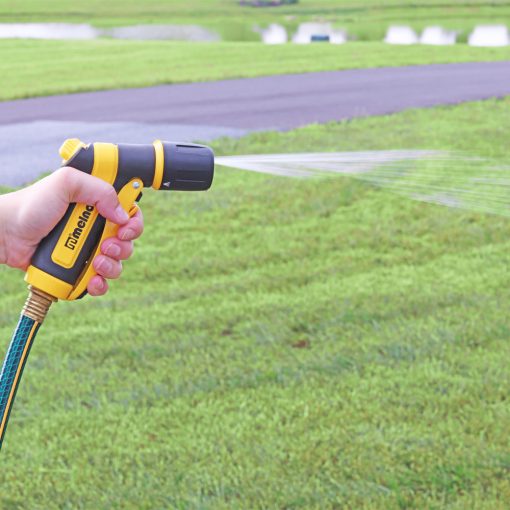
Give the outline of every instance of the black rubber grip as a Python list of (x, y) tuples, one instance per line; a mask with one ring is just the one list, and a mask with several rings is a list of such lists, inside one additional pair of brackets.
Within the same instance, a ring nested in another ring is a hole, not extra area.
[[(32, 259), (31, 264), (42, 271), (70, 284), (74, 285), (78, 279), (87, 261), (91, 255), (100, 238), (105, 222), (104, 217), (98, 216), (94, 223), (81, 251), (73, 267), (67, 269), (53, 262), (51, 257), (63, 231), (76, 204), (70, 204), (64, 216), (57, 225), (40, 243)], [(81, 171), (90, 174), (94, 164), (94, 150), (92, 144), (86, 148), (81, 149), (65, 164)]]
[(65, 166), (68, 166), (89, 174), (91, 174), (93, 170), (94, 162), (94, 151), (93, 144), (91, 144), (86, 147), (80, 148), (69, 160), (65, 162)]
[(105, 220), (102, 216), (98, 216), (94, 223), (80, 252), (73, 266), (68, 269), (54, 263), (51, 257), (70, 216), (77, 204), (71, 204), (63, 218), (47, 237), (42, 240), (35, 253), (32, 259), (31, 264), (44, 272), (53, 276), (72, 285), (76, 283), (78, 279), (100, 238), (105, 224)]
[(155, 170), (155, 152), (153, 144), (119, 144), (118, 147), (119, 156), (117, 177), (114, 183), (115, 190), (119, 191), (130, 181), (135, 178), (142, 179), (144, 187), (151, 187), (153, 183)]

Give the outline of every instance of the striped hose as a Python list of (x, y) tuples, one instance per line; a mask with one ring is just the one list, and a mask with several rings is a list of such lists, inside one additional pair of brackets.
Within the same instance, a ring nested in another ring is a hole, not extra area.
[(0, 374), (0, 450), (2, 446), (5, 432), (15, 397), (31, 347), (41, 323), (23, 314), (22, 314), (19, 321), (8, 349)]

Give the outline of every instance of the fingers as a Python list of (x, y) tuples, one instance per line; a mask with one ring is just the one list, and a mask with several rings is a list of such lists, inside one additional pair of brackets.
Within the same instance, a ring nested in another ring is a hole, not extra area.
[(108, 238), (102, 243), (101, 248), (101, 252), (105, 255), (113, 259), (118, 260), (126, 260), (131, 256), (133, 252), (134, 246), (132, 241), (122, 241), (117, 238)]
[(122, 271), (122, 263), (118, 260), (116, 260), (104, 255), (98, 255), (93, 262), (93, 266), (96, 272), (101, 276), (108, 279), (115, 279), (119, 278)]
[(123, 209), (119, 203), (116, 191), (111, 185), (100, 179), (69, 167), (65, 167), (54, 173), (56, 179), (61, 179), (61, 185), (57, 187), (57, 191), (63, 194), (63, 198), (70, 203), (74, 202), (87, 204), (96, 206), (99, 213), (103, 216), (116, 224), (123, 225), (129, 221), (129, 216)]
[[(123, 228), (123, 232), (120, 228), (117, 237), (108, 238), (101, 244), (101, 253), (111, 259), (119, 261), (128, 259), (133, 253), (134, 245), (132, 240), (137, 238), (143, 233), (143, 217), (141, 212), (139, 209), (136, 213)], [(127, 240), (122, 240), (122, 237), (129, 239)]]
[(96, 274), (90, 281), (87, 287), (87, 290), (90, 296), (101, 296), (105, 294), (108, 290), (108, 284), (106, 280), (102, 277)]
[(120, 240), (127, 241), (131, 241), (136, 239), (142, 235), (144, 228), (144, 224), (142, 211), (138, 207), (138, 209), (134, 216), (125, 224), (119, 228), (117, 236)]
[(117, 237), (106, 239), (101, 246), (101, 254), (94, 259), (93, 266), (97, 274), (89, 282), (87, 289), (91, 296), (102, 296), (108, 291), (108, 284), (106, 279), (116, 279), (121, 275), (122, 269), (121, 260), (125, 260), (133, 254), (133, 241), (142, 235), (144, 226), (142, 213), (139, 208), (131, 219), (120, 205), (116, 191), (112, 186), (100, 179), (66, 166), (54, 173), (55, 178), (61, 180), (55, 188), (64, 203), (83, 203), (95, 206), (102, 216), (120, 226)]
[(133, 241), (121, 241), (117, 238), (109, 238), (104, 241), (101, 246), (101, 255), (96, 256), (93, 262), (93, 266), (98, 274), (91, 279), (88, 285), (87, 290), (91, 296), (103, 296), (108, 290), (108, 284), (106, 279), (116, 279), (121, 275), (122, 269), (122, 263), (119, 261), (128, 259), (133, 253)]

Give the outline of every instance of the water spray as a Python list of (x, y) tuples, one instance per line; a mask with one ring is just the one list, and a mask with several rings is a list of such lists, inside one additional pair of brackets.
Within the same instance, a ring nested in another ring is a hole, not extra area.
[(415, 200), (461, 209), (510, 217), (510, 166), (497, 161), (461, 153), (426, 150), (389, 150), (381, 151), (253, 155), (220, 157), (215, 160), (218, 165), (288, 177), (307, 178), (338, 175), (353, 178)]
[[(92, 264), (104, 240), (117, 234), (118, 226), (104, 219), (93, 206), (86, 204), (71, 204), (63, 218), (39, 245), (32, 259), (25, 278), (28, 283), (30, 292), (7, 352), (0, 375), (0, 449), (16, 394), (31, 347), (51, 305), (58, 300), (70, 301), (82, 298), (87, 292), (87, 285), (96, 274)], [(214, 171), (214, 154), (210, 148), (200, 145), (156, 141), (150, 145), (138, 145), (102, 143), (85, 144), (77, 139), (68, 139), (59, 150), (65, 165), (102, 179), (112, 185), (117, 191), (119, 202), (131, 218), (138, 210), (136, 203), (141, 199), (143, 187), (152, 187), (157, 190), (201, 191), (209, 189), (212, 183)]]

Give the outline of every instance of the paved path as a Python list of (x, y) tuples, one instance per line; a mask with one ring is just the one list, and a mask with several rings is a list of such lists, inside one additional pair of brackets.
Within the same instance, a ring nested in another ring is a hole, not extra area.
[(413, 107), (427, 107), (510, 95), (510, 62), (493, 62), (384, 68), (274, 76), (249, 79), (160, 86), (147, 88), (107, 91), (40, 98), (0, 103), (0, 183), (15, 185), (35, 177), (39, 171), (49, 169), (59, 164), (55, 153), (63, 138), (77, 136), (90, 140), (133, 142), (149, 142), (154, 138), (207, 141), (222, 136), (241, 136), (249, 131), (270, 129), (285, 130), (316, 122), (320, 123), (362, 116), (387, 114)]

